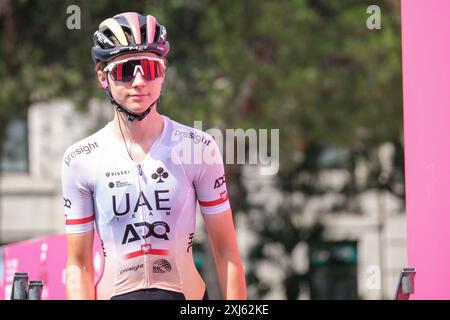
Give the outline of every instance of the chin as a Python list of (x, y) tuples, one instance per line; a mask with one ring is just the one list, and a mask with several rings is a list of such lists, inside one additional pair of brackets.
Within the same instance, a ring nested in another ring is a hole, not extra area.
[(132, 105), (127, 109), (133, 113), (139, 114), (145, 112), (148, 107), (149, 107), (150, 103), (149, 104), (141, 105)]
[(128, 104), (127, 109), (134, 113), (141, 113), (145, 111), (150, 105), (153, 102), (149, 100), (147, 101), (137, 102), (133, 102)]

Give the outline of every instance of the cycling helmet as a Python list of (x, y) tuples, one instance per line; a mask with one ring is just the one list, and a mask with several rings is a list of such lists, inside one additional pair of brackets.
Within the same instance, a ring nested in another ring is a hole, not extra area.
[(91, 52), (95, 64), (102, 62), (106, 63), (116, 57), (124, 54), (136, 52), (152, 52), (160, 56), (165, 57), (169, 51), (170, 47), (167, 37), (167, 32), (165, 27), (157, 22), (156, 18), (150, 15), (145, 16), (134, 12), (126, 12), (107, 19), (100, 23), (99, 28), (93, 35), (94, 44)]
[[(134, 12), (126, 12), (107, 19), (100, 23), (99, 28), (93, 35), (93, 46), (91, 51), (93, 60), (96, 66), (99, 62), (106, 64), (111, 60), (121, 55), (132, 53), (151, 52), (163, 57), (169, 52), (170, 46), (167, 40), (167, 32), (165, 27), (157, 22), (156, 18), (150, 15), (145, 16)], [(137, 114), (130, 111), (124, 106), (115, 101), (109, 88), (108, 80), (101, 85), (105, 90), (111, 102), (116, 108), (120, 112), (124, 113), (129, 121), (137, 120), (141, 121), (149, 114), (153, 106), (160, 98), (159, 96), (142, 114)]]

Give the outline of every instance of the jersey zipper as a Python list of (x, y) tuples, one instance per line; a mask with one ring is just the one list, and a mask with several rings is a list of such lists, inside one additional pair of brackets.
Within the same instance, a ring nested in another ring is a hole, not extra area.
[[(144, 267), (145, 279), (145, 287), (148, 288), (149, 286), (149, 279), (151, 274), (151, 270), (149, 270), (148, 261), (148, 255), (143, 252)], [(142, 193), (141, 178), (143, 175), (143, 171), (142, 166), (143, 165), (139, 164), (137, 165), (138, 173), (138, 174), (139, 195)], [(143, 234), (142, 233), (143, 244), (141, 244), (141, 251), (145, 251), (145, 247), (149, 245), (145, 236), (145, 230)], [(147, 222), (145, 217), (144, 212), (143, 206), (140, 206), (141, 212), (141, 218), (143, 223)]]

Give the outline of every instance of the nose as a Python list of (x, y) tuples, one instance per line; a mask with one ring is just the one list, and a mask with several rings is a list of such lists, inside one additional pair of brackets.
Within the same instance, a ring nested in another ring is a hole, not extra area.
[(132, 86), (135, 87), (143, 87), (145, 84), (145, 79), (141, 73), (140, 71), (137, 71), (132, 83)]

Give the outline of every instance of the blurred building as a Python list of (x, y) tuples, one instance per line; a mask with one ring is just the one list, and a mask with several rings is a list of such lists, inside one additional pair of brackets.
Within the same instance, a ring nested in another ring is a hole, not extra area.
[(2, 175), (0, 182), (0, 243), (3, 244), (50, 234), (64, 232), (64, 215), (62, 211), (63, 204), (60, 181), (62, 157), (66, 148), (89, 133), (99, 129), (99, 123), (105, 123), (109, 113), (111, 118), (112, 110), (99, 103), (93, 102), (86, 112), (77, 112), (75, 106), (67, 101), (57, 101), (47, 104), (34, 104), (29, 109), (27, 119), (14, 119), (7, 129), (7, 137), (4, 145), (1, 166)]
[[(312, 225), (319, 220), (325, 226), (323, 246), (311, 249), (300, 243), (296, 248), (294, 256), (287, 260), (299, 272), (312, 270), (312, 280), (309, 288), (302, 288), (299, 299), (336, 299), (349, 297), (367, 299), (393, 299), (401, 268), (406, 266), (406, 226), (405, 215), (401, 208), (401, 202), (388, 192), (366, 191), (357, 200), (362, 208), (361, 212), (327, 212), (338, 199), (338, 195), (331, 193), (324, 196), (309, 199), (303, 212), (292, 212), (301, 225)], [(2, 174), (0, 181), (0, 245), (50, 234), (64, 233), (64, 219), (60, 177), (62, 157), (65, 149), (76, 141), (96, 131), (112, 118), (113, 112), (109, 103), (93, 101), (85, 112), (79, 112), (70, 101), (59, 100), (49, 103), (31, 105), (27, 119), (14, 119), (8, 128), (8, 138), (4, 145), (1, 164)], [(275, 177), (258, 175), (256, 166), (245, 166), (243, 174), (248, 191), (250, 204), (266, 205), (268, 211), (273, 210), (280, 201), (287, 201), (275, 187)], [(271, 286), (271, 290), (262, 298), (285, 299), (282, 282), (283, 268), (269, 261), (258, 266), (257, 271)], [(243, 215), (237, 223), (239, 243), (246, 263), (248, 251), (258, 238)], [(324, 170), (320, 178), (322, 183), (330, 185), (341, 185), (348, 178), (345, 170), (339, 169)], [(300, 192), (292, 201), (306, 201)], [(267, 249), (273, 251), (274, 258), (278, 253), (276, 247)], [(197, 239), (205, 239), (205, 235), (200, 232)], [(364, 168), (361, 168), (361, 179), (364, 179)], [(249, 287), (249, 298), (254, 290)], [(200, 231), (202, 220), (198, 219)], [(212, 297), (218, 294), (213, 292)]]
[[(300, 274), (310, 270), (310, 286), (301, 289), (298, 299), (394, 299), (402, 268), (407, 266), (406, 243), (406, 217), (401, 199), (386, 191), (373, 190), (369, 189), (353, 199), (355, 210), (336, 210), (335, 207), (342, 203), (344, 195), (334, 190), (340, 190), (350, 177), (347, 169), (333, 168), (322, 170), (319, 179), (319, 184), (326, 186), (329, 191), (325, 195), (306, 197), (300, 192), (292, 194), (288, 199), (275, 186), (275, 176), (260, 176), (255, 167), (247, 166), (243, 172), (251, 205), (264, 206), (266, 212), (275, 215), (282, 203), (289, 203), (291, 208), (295, 208), (297, 203), (302, 209), (298, 212), (292, 211), (291, 216), (295, 223), (302, 226), (313, 226), (318, 223), (323, 226), (323, 239), (314, 247), (310, 247), (304, 243), (299, 243), (293, 252), (291, 257), (287, 257), (282, 248), (274, 246), (268, 248), (270, 261), (263, 262), (258, 270), (259, 276), (271, 285), (272, 289), (265, 298), (278, 299), (285, 296), (282, 281), (287, 264)], [(392, 152), (391, 146), (387, 144), (380, 147), (379, 154), (385, 168), (389, 168)], [(246, 223), (241, 223), (243, 229), (238, 233), (243, 237), (239, 243), (245, 244), (244, 234), (254, 242), (258, 241), (258, 234), (252, 234), (252, 229), (244, 227)], [(360, 167), (357, 179), (367, 179), (366, 171)]]

